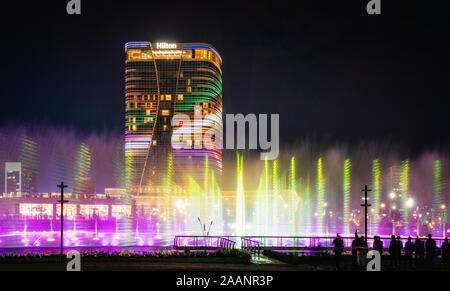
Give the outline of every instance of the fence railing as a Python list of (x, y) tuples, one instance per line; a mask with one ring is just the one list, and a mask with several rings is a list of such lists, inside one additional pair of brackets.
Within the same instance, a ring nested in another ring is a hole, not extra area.
[[(261, 249), (286, 250), (300, 250), (331, 249), (334, 247), (333, 242), (336, 237), (334, 236), (243, 236), (241, 238), (243, 246), (246, 246), (245, 242), (259, 243), (258, 247)], [(344, 243), (344, 249), (349, 250), (355, 237), (353, 236), (341, 236)], [(388, 249), (391, 238), (390, 236), (380, 236), (380, 238), (383, 243), (384, 248)], [(434, 238), (438, 247), (440, 247), (445, 238)], [(373, 247), (374, 237), (368, 237), (368, 247)], [(407, 237), (401, 237), (403, 244), (407, 241)], [(425, 242), (426, 237), (419, 237)], [(414, 242), (416, 238), (411, 237), (413, 242)]]
[(241, 248), (245, 251), (247, 251), (252, 254), (260, 254), (261, 250), (262, 243), (258, 241), (250, 239), (245, 237), (241, 237)]
[(175, 236), (173, 245), (174, 249), (179, 250), (219, 250), (217, 249), (229, 250), (234, 249), (236, 245), (236, 241), (232, 240), (232, 238), (238, 238), (231, 236), (195, 236), (183, 235)]
[[(238, 247), (244, 250), (258, 253), (265, 249), (276, 250), (305, 250), (320, 251), (332, 250), (334, 246), (333, 243), (335, 236), (199, 236), (179, 235), (174, 237), (174, 248), (178, 250), (215, 250), (220, 249), (229, 250)], [(350, 250), (354, 236), (341, 236), (344, 243), (344, 251)], [(384, 249), (388, 249), (391, 238), (390, 236), (379, 236), (383, 242)], [(435, 238), (437, 246), (440, 247), (444, 239), (442, 238)], [(368, 237), (368, 246), (372, 248), (374, 239), (373, 237)], [(408, 237), (400, 237), (404, 244)], [(420, 237), (425, 241), (427, 237)], [(411, 239), (415, 242), (415, 237)], [(236, 246), (239, 241), (240, 245)]]

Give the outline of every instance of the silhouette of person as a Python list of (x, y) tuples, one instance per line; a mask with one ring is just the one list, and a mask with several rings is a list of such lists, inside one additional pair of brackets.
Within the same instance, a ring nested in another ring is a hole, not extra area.
[(357, 248), (357, 263), (359, 267), (360, 268), (362, 269), (366, 264), (367, 247), (367, 243), (364, 236), (360, 236), (359, 240), (359, 244)]
[(418, 236), (414, 244), (415, 249), (414, 254), (415, 252), (415, 259), (416, 267), (418, 267), (423, 264), (424, 255), (425, 249), (424, 243)]
[(396, 244), (397, 242), (396, 250), (397, 254), (396, 257), (397, 261), (397, 265), (400, 265), (402, 256), (403, 243), (402, 242), (400, 236), (397, 236)]
[(430, 261), (435, 257), (436, 247), (436, 243), (434, 239), (432, 239), (432, 235), (430, 234), (428, 234), (428, 239), (427, 239), (425, 244), (426, 252), (426, 258), (429, 262)]
[(343, 241), (339, 234), (337, 234), (335, 239), (333, 241), (335, 258), (336, 268), (339, 269), (340, 269), (340, 265), (341, 257), (343, 251), (344, 245), (343, 246)]
[(442, 263), (446, 266), (448, 266), (450, 262), (450, 244), (447, 237), (446, 239), (445, 237), (445, 241), (443, 242), (441, 247), (442, 251)]
[(373, 249), (376, 250), (380, 253), (381, 256), (383, 252), (383, 242), (379, 236), (374, 236), (374, 240)]
[(410, 266), (412, 262), (413, 255), (414, 249), (414, 245), (412, 241), (410, 236), (409, 236), (407, 241), (405, 244), (405, 261), (407, 266)]
[(396, 255), (397, 257), (397, 250), (396, 252), (397, 247), (397, 243), (395, 237), (395, 235), (393, 235), (392, 234), (391, 239), (389, 246), (389, 252), (391, 264), (391, 267), (396, 267), (397, 265), (397, 260)]

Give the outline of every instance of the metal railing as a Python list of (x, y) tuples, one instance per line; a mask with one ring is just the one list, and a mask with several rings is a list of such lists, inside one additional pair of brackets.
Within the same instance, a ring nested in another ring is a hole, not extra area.
[(248, 252), (252, 254), (260, 254), (261, 250), (262, 243), (258, 241), (250, 239), (246, 237), (241, 237), (241, 247), (243, 250)]
[[(261, 250), (267, 249), (276, 250), (332, 250), (334, 247), (333, 242), (336, 237), (334, 236), (244, 236), (241, 237), (242, 247), (249, 247), (253, 246), (248, 242), (258, 243), (258, 249)], [(347, 251), (351, 250), (352, 243), (355, 237), (353, 236), (341, 236), (344, 243), (344, 250)], [(380, 238), (383, 242), (384, 249), (388, 249), (391, 238), (390, 236), (380, 236)], [(433, 238), (436, 242), (437, 246), (440, 247), (445, 238)], [(373, 246), (374, 237), (368, 237), (368, 246), (371, 247)], [(408, 237), (402, 236), (401, 239), (404, 245)], [(419, 237), (425, 242), (426, 237)], [(412, 241), (414, 242), (416, 238), (412, 236)]]
[(174, 242), (173, 246), (175, 250), (202, 250), (206, 251), (211, 250), (218, 250), (220, 249), (225, 250), (229, 250), (234, 249), (236, 245), (236, 241), (232, 240), (232, 238), (239, 238), (234, 236), (198, 236), (182, 235), (178, 235), (174, 237)]
[[(246, 251), (255, 253), (259, 253), (264, 250), (308, 251), (326, 252), (334, 249), (333, 240), (337, 237), (333, 236), (200, 236), (178, 235), (174, 239), (174, 249), (179, 250), (216, 250), (220, 249), (229, 250), (238, 247)], [(354, 236), (341, 236), (344, 243), (344, 251), (350, 251)], [(388, 249), (391, 238), (390, 236), (380, 236), (385, 250)], [(434, 238), (438, 247), (440, 247), (445, 238)], [(368, 245), (370, 249), (373, 245), (374, 237), (368, 237)], [(404, 244), (408, 237), (401, 237)], [(240, 238), (240, 245), (235, 245)], [(421, 237), (424, 242), (427, 237)], [(412, 238), (413, 243), (416, 238)]]

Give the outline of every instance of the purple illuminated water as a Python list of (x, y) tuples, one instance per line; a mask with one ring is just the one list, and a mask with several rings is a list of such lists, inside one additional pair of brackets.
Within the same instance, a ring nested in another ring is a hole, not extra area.
[[(274, 175), (271, 161), (266, 180), (260, 178), (264, 176), (264, 162), (246, 153), (244, 157), (243, 171), (240, 188), (245, 197), (242, 214), (246, 225), (241, 228), (247, 235), (324, 236), (343, 231), (343, 200), (342, 185), (344, 160), (348, 158), (352, 161), (351, 176), (350, 209), (355, 215), (348, 236), (356, 229), (363, 233), (361, 198), (361, 189), (364, 184), (373, 185), (372, 161), (378, 158), (381, 162), (381, 201), (389, 208), (393, 202), (389, 200), (390, 186), (388, 177), (391, 166), (400, 165), (405, 160), (409, 160), (408, 185), (408, 195), (414, 197), (415, 205), (410, 210), (407, 227), (397, 227), (396, 234), (416, 236), (418, 229), (422, 236), (429, 233), (441, 237), (447, 233), (446, 210), (425, 216), (433, 205), (446, 204), (450, 191), (446, 177), (450, 177), (449, 152), (434, 150), (409, 158), (404, 155), (407, 149), (387, 143), (376, 143), (353, 146), (342, 144), (315, 144), (303, 142), (292, 146), (281, 153), (278, 163), (278, 175)], [(69, 247), (105, 247), (134, 246), (138, 247), (171, 246), (175, 235), (204, 235), (204, 228), (199, 226), (198, 217), (207, 226), (212, 219), (211, 235), (232, 235), (236, 233), (236, 172), (235, 153), (228, 157), (225, 152), (222, 188), (214, 194), (221, 197), (220, 203), (205, 198), (201, 183), (190, 187), (183, 196), (177, 197), (164, 193), (149, 197), (136, 197), (68, 198), (76, 213), (65, 219), (65, 245)], [(20, 161), (35, 174), (33, 181), (37, 193), (58, 192), (56, 185), (63, 181), (69, 185), (67, 192), (72, 193), (74, 182), (81, 171), (95, 181), (95, 193), (105, 194), (105, 188), (125, 188), (123, 136), (107, 133), (80, 135), (71, 130), (42, 127), (2, 127), (0, 131), (0, 178), (4, 173), (4, 163)], [(0, 248), (49, 248), (58, 246), (60, 223), (56, 198), (38, 197), (34, 194), (25, 198), (0, 198)], [(320, 156), (323, 161), (323, 179), (321, 186), (328, 216), (322, 219), (322, 233), (317, 233), (317, 160)], [(393, 224), (389, 217), (390, 213), (386, 211), (387, 216), (380, 221), (377, 231), (384, 236), (393, 233)], [(46, 217), (41, 206), (31, 207), (26, 213), (19, 204), (51, 204), (52, 217)], [(294, 156), (296, 162), (295, 183), (289, 180), (289, 159)], [(264, 211), (263, 206), (266, 189), (270, 191), (275, 205)], [(122, 217), (111, 209), (117, 206), (129, 206), (129, 213)], [(79, 153), (81, 143), (89, 149), (89, 159)], [(435, 161), (441, 161), (442, 167), (436, 179)], [(421, 219), (417, 219), (411, 214), (415, 211), (423, 215)], [(317, 246), (315, 242), (304, 241), (304, 246)], [(0, 181), (0, 190), (5, 188), (3, 177)], [(23, 146), (25, 140), (33, 146)], [(295, 184), (297, 188), (293, 192), (290, 186)]]

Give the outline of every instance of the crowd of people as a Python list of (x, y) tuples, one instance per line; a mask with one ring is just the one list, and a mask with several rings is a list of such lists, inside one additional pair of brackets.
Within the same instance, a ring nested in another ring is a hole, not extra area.
[[(389, 247), (385, 249), (380, 236), (374, 236), (374, 240), (372, 250), (378, 251), (381, 256), (385, 255), (387, 249), (390, 261), (390, 267), (397, 270), (401, 265), (405, 267), (414, 267), (418, 268), (425, 267), (436, 267), (438, 263), (438, 257), (441, 256), (441, 263), (445, 266), (450, 266), (450, 244), (447, 237), (442, 244), (441, 248), (437, 247), (436, 242), (430, 233), (425, 241), (418, 236), (413, 243), (411, 236), (409, 236), (404, 246), (400, 236), (392, 235)], [(369, 250), (365, 236), (359, 236), (355, 230), (355, 236), (352, 242), (351, 247), (353, 266), (363, 268), (366, 264), (366, 255)], [(336, 266), (339, 270), (341, 267), (341, 259), (344, 248), (344, 242), (338, 233), (333, 242)]]

